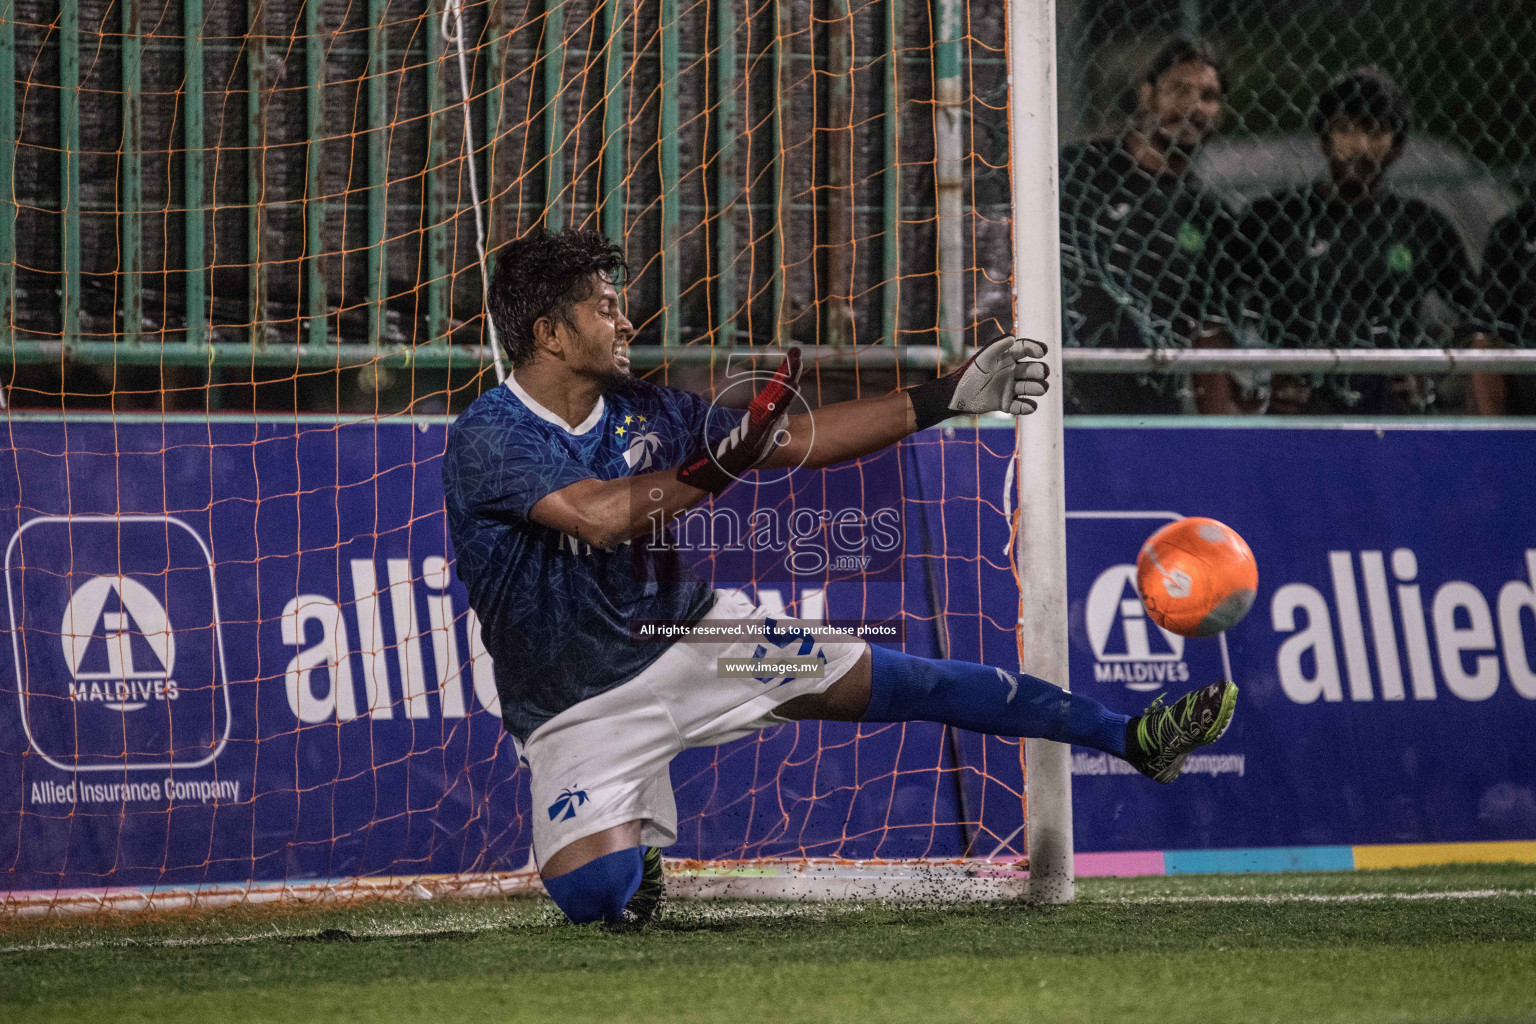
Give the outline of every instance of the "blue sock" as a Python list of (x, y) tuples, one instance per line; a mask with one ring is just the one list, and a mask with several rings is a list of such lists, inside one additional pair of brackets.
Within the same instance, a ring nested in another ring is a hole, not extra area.
[(1125, 729), (1130, 717), (1113, 713), (1095, 700), (1065, 691), (1036, 677), (964, 662), (916, 657), (871, 644), (870, 702), (862, 720), (872, 722), (932, 721), (983, 733), (1012, 737), (1037, 737), (1086, 746), (1125, 757)]
[(543, 884), (548, 894), (573, 923), (586, 924), (600, 921), (616, 922), (641, 883), (643, 866), (641, 848), (630, 848), (601, 856), (568, 873), (544, 880)]

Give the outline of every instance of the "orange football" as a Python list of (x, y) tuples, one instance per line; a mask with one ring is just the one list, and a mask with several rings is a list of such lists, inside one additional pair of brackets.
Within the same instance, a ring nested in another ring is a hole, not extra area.
[(1210, 636), (1235, 626), (1246, 614), (1255, 600), (1258, 578), (1256, 562), (1247, 543), (1234, 530), (1211, 518), (1191, 517), (1168, 524), (1154, 533), (1143, 545), (1137, 560), (1137, 588), (1150, 617), (1165, 630), (1187, 637)]

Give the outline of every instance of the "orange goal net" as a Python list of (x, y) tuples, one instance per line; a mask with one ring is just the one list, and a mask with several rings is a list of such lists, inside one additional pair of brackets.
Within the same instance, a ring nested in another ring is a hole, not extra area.
[[(440, 456), (451, 419), (503, 372), (484, 311), (483, 281), (504, 242), (536, 226), (597, 228), (624, 245), (636, 374), (710, 395), (785, 344), (807, 346), (811, 404), (878, 393), (919, 380), (1012, 326), (1003, 13), (950, 2), (679, 4), (676, 0), (429, 3), (266, 0), (10, 0), (0, 23), (0, 173), (16, 204), (0, 215), (0, 322), (12, 355), (3, 382), (9, 449), (1, 481), (10, 621), (0, 703), (0, 913), (360, 896), (522, 891), (529, 886), (531, 805), (471, 610), (454, 573), (442, 508)], [(785, 895), (872, 862), (885, 880), (986, 877), (1003, 892), (1023, 851), (1023, 745), (925, 725), (847, 725), (793, 724), (676, 761), (680, 872), (702, 893), (801, 864)], [(1014, 432), (963, 425), (923, 434), (888, 454), (722, 499), (783, 516), (837, 507), (896, 513), (902, 544), (879, 566), (829, 555), (810, 569), (703, 552), (699, 572), (792, 615), (893, 624), (910, 652), (1015, 665), (1017, 596), (1004, 478)]]

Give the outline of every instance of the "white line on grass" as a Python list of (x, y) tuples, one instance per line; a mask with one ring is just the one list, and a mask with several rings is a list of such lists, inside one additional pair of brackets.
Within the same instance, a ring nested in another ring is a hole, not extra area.
[(1097, 902), (1128, 904), (1239, 903), (1262, 903), (1313, 902), (1324, 903), (1395, 900), (1454, 899), (1481, 899), (1504, 896), (1536, 896), (1536, 889), (1517, 890), (1511, 889), (1484, 889), (1478, 890), (1414, 892), (1370, 892), (1327, 894), (1312, 894), (1296, 893), (1223, 895), (1219, 894), (1170, 895), (1139, 897), (1108, 897), (1091, 900)]
[[(1459, 900), (1536, 896), (1536, 889), (1481, 889), (1477, 890), (1403, 892), (1367, 892), (1328, 894), (1209, 894), (1087, 898), (1081, 903), (1131, 905), (1260, 903), (1341, 903), (1379, 901), (1444, 899)], [(248, 934), (171, 937), (147, 939), (86, 939), (0, 946), (0, 954), (115, 948), (173, 948), (230, 945), (275, 940), (314, 939), (318, 932), (273, 929)], [(803, 917), (820, 918), (839, 913), (854, 913), (871, 906), (896, 906), (908, 901), (859, 901), (840, 906), (833, 904), (798, 904), (783, 906), (767, 903), (710, 906), (708, 901), (686, 901), (678, 908), (686, 919), (738, 920), (771, 917)], [(532, 925), (555, 925), (559, 920), (552, 910), (538, 919), (518, 921), (440, 921), (433, 925), (386, 925), (339, 929), (354, 938), (410, 938), (446, 933), (474, 934)]]

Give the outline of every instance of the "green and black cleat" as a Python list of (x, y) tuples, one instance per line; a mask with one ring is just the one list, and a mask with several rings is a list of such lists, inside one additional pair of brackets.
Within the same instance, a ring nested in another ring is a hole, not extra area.
[(661, 847), (646, 847), (642, 861), (642, 876), (639, 886), (626, 905), (620, 919), (606, 926), (609, 930), (621, 932), (637, 931), (660, 919), (666, 903), (666, 892)]
[(1126, 760), (1143, 774), (1162, 784), (1170, 783), (1178, 777), (1190, 752), (1200, 746), (1214, 742), (1227, 730), (1233, 716), (1238, 687), (1231, 682), (1222, 681), (1184, 695), (1170, 706), (1164, 706), (1161, 694), (1142, 715), (1132, 718), (1126, 728)]

